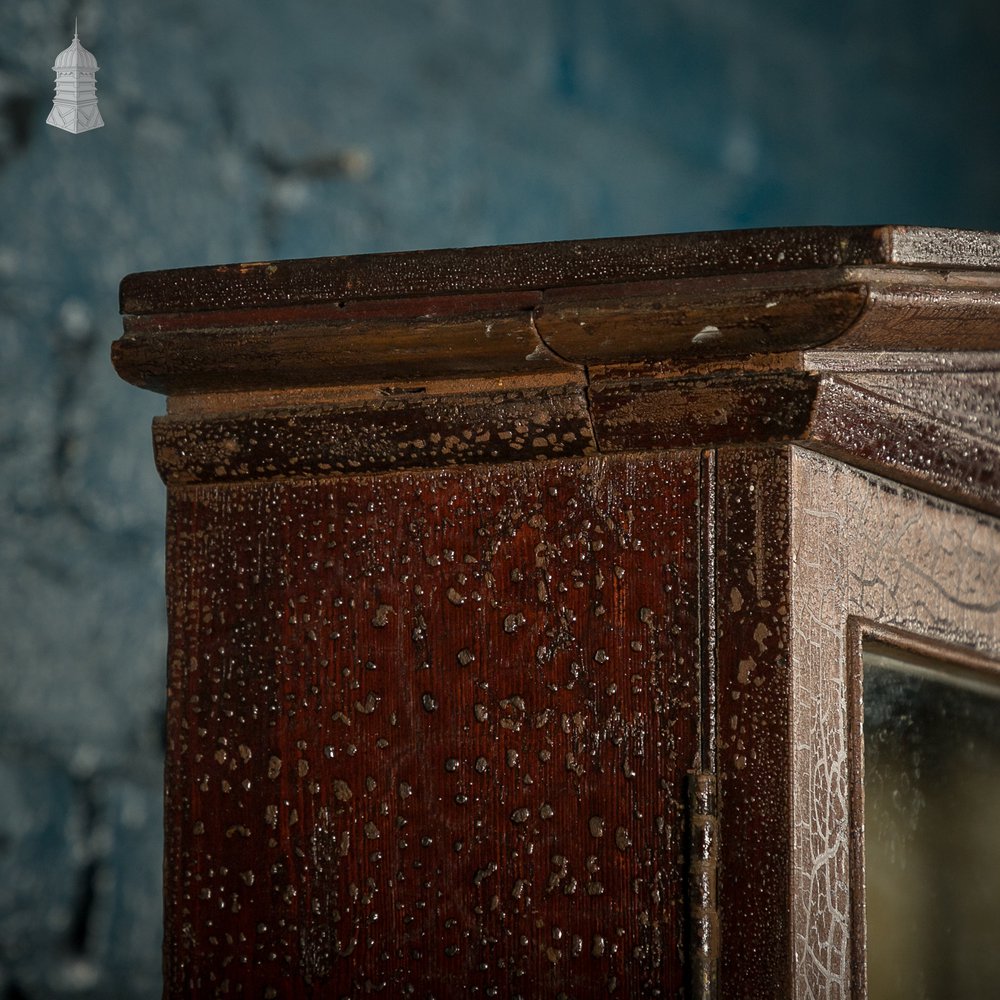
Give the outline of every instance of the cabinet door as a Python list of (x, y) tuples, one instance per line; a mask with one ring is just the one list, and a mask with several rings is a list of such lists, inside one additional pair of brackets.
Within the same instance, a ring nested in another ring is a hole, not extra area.
[[(907, 997), (980, 996), (968, 985), (982, 975), (960, 956), (974, 954), (996, 984), (997, 947), (985, 947), (980, 918), (997, 925), (996, 896), (987, 885), (998, 869), (995, 838), (1000, 714), (996, 664), (1000, 663), (1000, 523), (995, 519), (928, 496), (796, 448), (791, 455), (791, 796), (792, 956), (796, 997), (857, 997)], [(893, 916), (908, 911), (909, 931)]]

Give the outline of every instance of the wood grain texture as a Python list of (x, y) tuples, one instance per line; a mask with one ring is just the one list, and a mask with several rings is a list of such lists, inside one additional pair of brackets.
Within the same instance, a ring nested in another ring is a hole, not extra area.
[[(923, 350), (898, 349), (891, 351), (879, 351), (862, 349), (843, 349), (834, 345), (802, 353), (802, 365), (806, 370), (824, 373), (888, 373), (893, 374), (918, 373), (976, 373), (1000, 371), (1000, 350), (980, 350), (954, 351), (941, 347)], [(991, 336), (995, 347), (997, 335), (995, 330)]]
[(844, 378), (850, 385), (872, 396), (890, 401), (915, 412), (930, 415), (986, 443), (1000, 441), (1000, 376), (994, 371), (977, 371), (909, 372), (905, 370), (858, 372)]
[(717, 459), (716, 564), (717, 721), (720, 841), (719, 866), (720, 923), (722, 942), (718, 996), (746, 1000), (791, 996), (790, 856), (787, 848), (791, 818), (789, 782), (791, 751), (788, 739), (788, 715), (792, 688), (789, 664), (788, 452), (787, 448), (720, 448)]
[(839, 269), (823, 271), (741, 276), (568, 289), (545, 293), (535, 312), (535, 326), (545, 342), (556, 355), (582, 365), (699, 361), (705, 358), (744, 357), (751, 354), (807, 349), (833, 339), (848, 329), (864, 307), (868, 293), (865, 284), (844, 282)]
[(728, 443), (800, 439), (808, 434), (818, 380), (801, 373), (719, 376), (709, 379), (642, 379), (592, 381), (588, 392), (595, 435), (602, 451), (688, 447), (713, 447)]
[(910, 227), (813, 227), (724, 231), (425, 251), (226, 265), (134, 274), (123, 279), (120, 291), (121, 312), (136, 314), (417, 296), (424, 294), (486, 292), (711, 275), (872, 264), (912, 265), (945, 268), (997, 268), (1000, 264), (1000, 240), (995, 234)]
[(849, 361), (855, 353), (884, 368), (888, 352), (969, 354), (968, 362), (995, 368), (1000, 332), (1000, 289), (993, 274), (915, 272), (902, 284), (898, 268), (869, 268), (647, 281), (540, 292), (459, 295), (349, 303), (342, 308), (322, 305), (125, 316), (123, 336), (112, 345), (112, 359), (121, 376), (142, 387), (171, 394), (323, 386), (431, 383), (459, 378), (498, 379), (561, 373), (568, 379), (708, 376), (716, 371), (805, 370), (861, 369)]
[(730, 444), (799, 442), (853, 464), (990, 513), (1000, 513), (1000, 373), (849, 373), (832, 375), (760, 372), (704, 378), (609, 377), (561, 384), (560, 377), (532, 388), (478, 389), (460, 381), (457, 391), (442, 393), (433, 386), (375, 393), (351, 400), (322, 402), (275, 392), (252, 406), (239, 394), (223, 403), (204, 396), (180, 397), (169, 416), (153, 421), (157, 463), (164, 480), (171, 483), (231, 482), (495, 462), (535, 460), (563, 456), (681, 448), (712, 448)]
[(167, 790), (167, 996), (360, 996), (379, 989), (392, 996), (679, 996), (684, 979), (685, 775), (698, 753), (697, 560), (698, 453), (653, 458), (596, 459), (293, 483), (174, 488), (170, 492), (168, 548), (171, 632)]
[(934, 350), (971, 351), (986, 348), (997, 349), (1000, 326), (1000, 288), (994, 273), (982, 275), (966, 272), (956, 275), (923, 272), (908, 274), (897, 269), (869, 268), (845, 271), (844, 281), (864, 282), (869, 289), (865, 307), (855, 323), (831, 345), (839, 350), (904, 351)]
[(848, 624), (853, 618), (1000, 659), (1000, 521), (977, 514), (797, 448), (792, 448), (790, 529), (792, 564), (791, 639), (791, 703), (793, 856), (791, 889), (796, 998), (845, 998), (858, 996), (859, 971), (851, 968), (851, 914), (859, 910), (851, 896), (861, 892), (863, 872), (851, 867), (850, 830), (862, 821), (851, 812)]
[[(861, 625), (1000, 657), (1000, 519), (1000, 500), (1000, 236), (897, 228), (708, 234), (205, 268), (128, 277), (121, 286), (126, 330), (113, 352), (125, 379), (170, 394), (168, 414), (154, 423), (157, 462), (169, 489), (170, 692), (167, 785), (167, 995), (328, 995), (681, 996), (836, 998), (863, 994), (857, 683), (850, 674)], [(691, 768), (716, 792), (717, 818), (701, 796), (685, 816), (685, 782)]]
[(323, 318), (312, 315), (313, 310), (303, 309), (293, 316), (261, 323), (255, 315), (240, 316), (223, 326), (198, 322), (178, 328), (130, 330), (113, 345), (113, 362), (133, 383), (158, 392), (181, 393), (366, 383), (390, 385), (462, 377), (535, 375), (565, 370), (572, 374), (578, 370), (557, 357), (539, 340), (528, 308), (504, 312), (480, 312), (478, 300), (461, 316), (442, 316), (432, 311), (416, 316), (374, 317), (338, 316)]
[(883, 371), (818, 374), (804, 372), (719, 374), (707, 378), (645, 377), (617, 378), (607, 372), (592, 380), (536, 379), (533, 388), (498, 387), (458, 381), (457, 391), (441, 392), (436, 385), (389, 388), (339, 401), (281, 392), (237, 394), (214, 402), (212, 395), (176, 396), (169, 415), (153, 422), (158, 467), (167, 483), (230, 482), (491, 462), (520, 461), (573, 455), (761, 443), (799, 442), (859, 466), (988, 512), (1000, 514), (1000, 372), (891, 373)]
[(536, 460), (590, 454), (596, 451), (591, 420), (583, 390), (561, 390), (438, 395), (403, 394), (351, 405), (303, 406), (232, 415), (218, 418), (168, 416), (154, 419), (154, 443), (158, 470), (167, 484), (256, 481), (385, 471), (409, 468)]
[[(798, 441), (850, 462), (987, 511), (1000, 513), (1000, 445), (995, 414), (981, 425), (1000, 390), (1000, 280), (991, 268), (1000, 236), (886, 229), (704, 234), (197, 269), (128, 278), (122, 289), (145, 289), (151, 304), (125, 316), (125, 332), (112, 349), (118, 370), (134, 383), (170, 394), (172, 414), (157, 429), (161, 468), (178, 482), (245, 479), (523, 459), (563, 454)], [(524, 425), (532, 397), (554, 426), (530, 441), (497, 438)], [(922, 372), (977, 373), (969, 380), (891, 382), (894, 375)], [(276, 455), (280, 435), (291, 435), (287, 462)], [(432, 437), (458, 447), (427, 447)], [(559, 393), (573, 404), (549, 405)]]
[[(906, 261), (892, 250), (889, 229), (817, 227), (679, 234), (441, 250), (226, 265), (134, 274), (123, 279), (120, 291), (121, 312), (131, 315), (406, 297), (434, 294), (477, 293), (764, 271)], [(942, 248), (942, 265), (982, 260), (982, 255)], [(969, 234), (974, 244), (995, 242), (995, 238), (985, 234)]]
[(808, 431), (800, 438), (810, 446), (861, 467), (994, 514), (1000, 514), (1000, 440), (990, 427), (996, 418), (996, 396), (1000, 388), (1000, 375), (983, 373), (973, 379), (936, 377), (921, 382), (889, 376), (875, 380), (857, 375), (821, 379)]
[(843, 335), (862, 312), (868, 295), (865, 284), (845, 282), (839, 268), (820, 271), (656, 281), (498, 295), (460, 295), (350, 303), (341, 308), (324, 305), (125, 316), (123, 336), (112, 345), (113, 362), (121, 375), (141, 387), (171, 394), (309, 386), (341, 386), (467, 378), (509, 378), (558, 372), (584, 380), (589, 366), (696, 365), (755, 354), (778, 354), (809, 349)]

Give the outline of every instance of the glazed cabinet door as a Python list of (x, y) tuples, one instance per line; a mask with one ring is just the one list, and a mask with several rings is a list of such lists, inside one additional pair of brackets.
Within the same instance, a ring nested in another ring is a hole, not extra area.
[(795, 995), (803, 997), (993, 997), (1000, 961), (996, 932), (1000, 919), (1000, 839), (996, 838), (1000, 755), (1000, 521), (794, 448), (791, 457), (792, 631), (792, 921)]

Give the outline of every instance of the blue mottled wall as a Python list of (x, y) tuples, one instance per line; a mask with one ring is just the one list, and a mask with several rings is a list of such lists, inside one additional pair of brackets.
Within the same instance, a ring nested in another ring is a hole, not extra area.
[[(995, 0), (848, 0), (826, 5), (777, 0), (286, 0), (282, 3), (179, 0), (151, 2), (4, 0), (0, 15), (0, 999), (157, 995), (164, 634), (162, 602), (163, 492), (152, 465), (148, 427), (163, 401), (118, 382), (107, 359), (117, 328), (117, 282), (127, 271), (236, 260), (741, 226), (885, 221), (1000, 229), (1000, 114), (1000, 7)], [(43, 124), (52, 98), (52, 59), (69, 41), (76, 13), (83, 42), (97, 55), (104, 130), (73, 137)]]

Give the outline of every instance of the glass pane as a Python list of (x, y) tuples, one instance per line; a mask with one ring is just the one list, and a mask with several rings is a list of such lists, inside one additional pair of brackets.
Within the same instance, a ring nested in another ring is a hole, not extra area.
[(873, 1000), (959, 998), (995, 998), (1000, 996), (1000, 684), (991, 676), (921, 659), (908, 659), (884, 646), (872, 644), (864, 652), (864, 754), (866, 910), (869, 997)]

